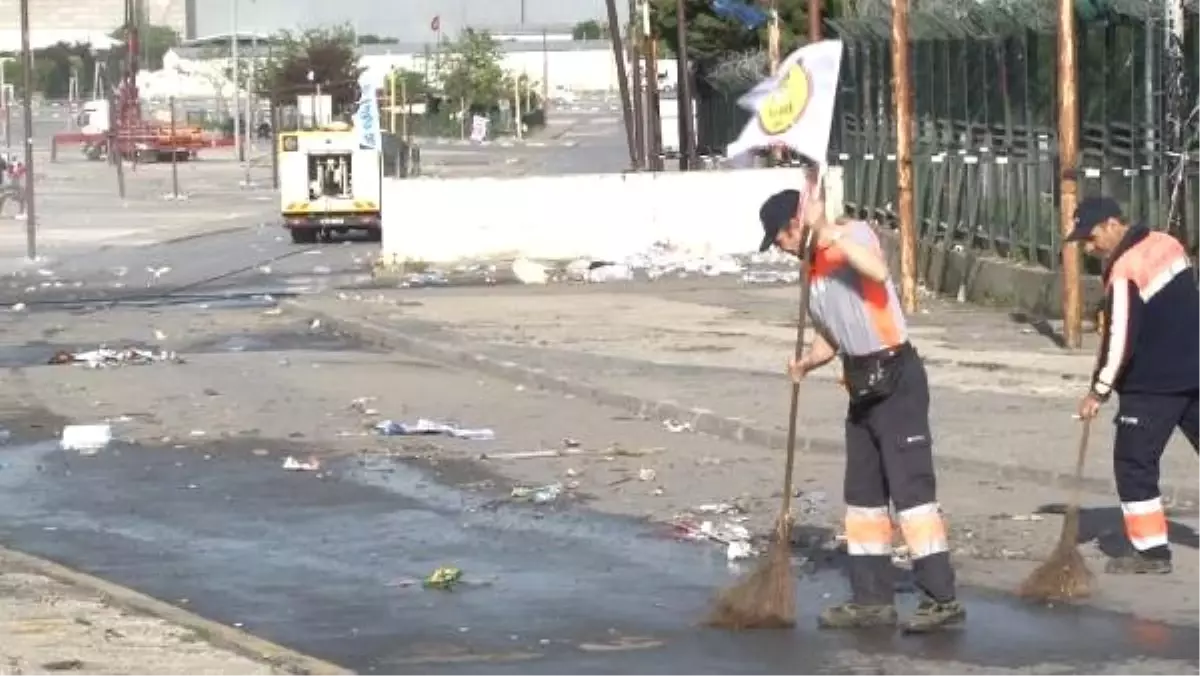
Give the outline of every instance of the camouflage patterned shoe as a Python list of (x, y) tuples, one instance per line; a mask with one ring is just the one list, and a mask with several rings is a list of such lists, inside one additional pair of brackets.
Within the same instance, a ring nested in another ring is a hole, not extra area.
[(1170, 574), (1173, 569), (1171, 560), (1167, 558), (1148, 557), (1138, 553), (1133, 553), (1112, 558), (1106, 563), (1105, 572), (1109, 574), (1127, 575), (1136, 574)]
[(903, 626), (903, 632), (911, 634), (920, 633), (929, 633), (947, 628), (956, 627), (964, 622), (966, 618), (966, 610), (958, 601), (954, 600), (940, 603), (927, 599), (922, 601), (914, 614)]
[(823, 610), (818, 619), (818, 627), (825, 629), (856, 629), (876, 627), (895, 626), (898, 620), (896, 609), (893, 605), (861, 605), (850, 603), (846, 603), (828, 607)]

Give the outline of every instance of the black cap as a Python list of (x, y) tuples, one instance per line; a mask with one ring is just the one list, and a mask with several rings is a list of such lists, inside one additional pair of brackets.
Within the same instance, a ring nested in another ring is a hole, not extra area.
[(779, 232), (787, 227), (789, 223), (797, 214), (801, 197), (800, 192), (794, 189), (786, 189), (770, 196), (761, 206), (759, 215), (764, 231), (764, 236), (759, 248), (759, 252), (764, 252), (773, 246)]
[(1073, 229), (1066, 238), (1067, 242), (1081, 241), (1089, 238), (1095, 228), (1109, 219), (1122, 219), (1122, 214), (1120, 206), (1115, 200), (1105, 197), (1089, 197), (1080, 202), (1075, 212)]

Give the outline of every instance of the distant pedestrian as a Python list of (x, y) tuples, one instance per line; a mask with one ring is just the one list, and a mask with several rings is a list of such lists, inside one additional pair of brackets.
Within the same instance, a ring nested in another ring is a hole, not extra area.
[(25, 165), (11, 156), (4, 156), (0, 170), (3, 181), (0, 185), (0, 214), (2, 214), (4, 207), (10, 199), (17, 203), (19, 210), (15, 217), (19, 220), (24, 219), (26, 210), (25, 197), (25, 184), (26, 176)]
[(809, 260), (810, 313), (817, 331), (811, 346), (801, 358), (789, 361), (788, 372), (796, 382), (840, 355), (849, 401), (845, 426), (846, 460), (844, 496), (847, 506), (845, 520), (851, 601), (827, 607), (819, 616), (820, 627), (847, 629), (894, 625), (898, 622), (892, 557), (893, 525), (889, 508), (893, 506), (913, 563), (915, 583), (924, 595), (915, 614), (903, 625), (906, 632), (928, 632), (963, 623), (967, 613), (956, 597), (955, 573), (951, 563), (945, 523), (937, 499), (929, 413), (930, 393), (925, 367), (915, 348), (909, 343), (906, 325), (877, 235), (866, 221), (827, 222), (823, 197), (818, 196), (815, 177), (809, 180), (808, 197), (793, 189), (774, 194), (761, 206), (760, 217), (765, 233), (760, 250), (775, 247)]

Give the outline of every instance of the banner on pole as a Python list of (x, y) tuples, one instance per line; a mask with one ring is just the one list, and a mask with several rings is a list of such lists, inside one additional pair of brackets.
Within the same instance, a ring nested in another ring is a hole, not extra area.
[(762, 81), (738, 100), (738, 105), (752, 113), (752, 117), (737, 139), (727, 147), (727, 157), (733, 159), (757, 149), (784, 146), (816, 162), (822, 167), (826, 165), (844, 43), (839, 40), (825, 40), (808, 45), (791, 53), (782, 61), (776, 74)]

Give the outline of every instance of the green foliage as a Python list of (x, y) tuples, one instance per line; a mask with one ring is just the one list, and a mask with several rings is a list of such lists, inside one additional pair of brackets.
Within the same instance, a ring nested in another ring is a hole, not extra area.
[(572, 30), (572, 38), (577, 41), (588, 40), (597, 40), (604, 37), (605, 31), (602, 24), (595, 20), (589, 20), (576, 23)]
[[(750, 31), (736, 22), (715, 15), (709, 0), (685, 0), (684, 6), (689, 56), (702, 63), (713, 63), (732, 54), (738, 54), (765, 47), (767, 43), (767, 30), (765, 26), (756, 31)], [(785, 54), (805, 41), (807, 33), (807, 14), (808, 0), (778, 0), (777, 4), (780, 20), (781, 54)], [(670, 53), (675, 54), (678, 50), (677, 0), (651, 0), (651, 19), (652, 29)], [(826, 16), (838, 16), (841, 11), (842, 0), (826, 0), (822, 3)]]
[(395, 96), (398, 103), (403, 103), (423, 100), (430, 92), (430, 88), (423, 73), (402, 68), (394, 68), (385, 79), (381, 96), (385, 101), (390, 99), (392, 89), (394, 85)]
[(359, 96), (358, 80), (364, 69), (359, 66), (353, 30), (348, 26), (312, 29), (301, 32), (284, 31), (273, 38), (271, 54), (256, 67), (255, 80), (259, 95), (278, 105), (294, 104), (297, 96), (315, 93), (316, 85), (320, 85), (321, 93), (331, 95), (333, 111), (349, 110), (354, 106)]
[(399, 40), (396, 38), (367, 33), (358, 35), (357, 40), (359, 45), (383, 45), (398, 44)]
[[(139, 70), (158, 70), (162, 68), (164, 55), (179, 44), (179, 35), (170, 27), (140, 22), (137, 24), (139, 45)], [(123, 43), (110, 51), (108, 61), (110, 68), (115, 68), (114, 72), (121, 72), (120, 67), (126, 57), (125, 41), (127, 40), (126, 30), (123, 26), (112, 32), (110, 37)]]
[(454, 41), (446, 45), (441, 65), (441, 73), (444, 93), (452, 102), (464, 101), (469, 109), (491, 109), (505, 96), (505, 74), (501, 66), (501, 53), (498, 44), (487, 31), (479, 32), (468, 28)]

